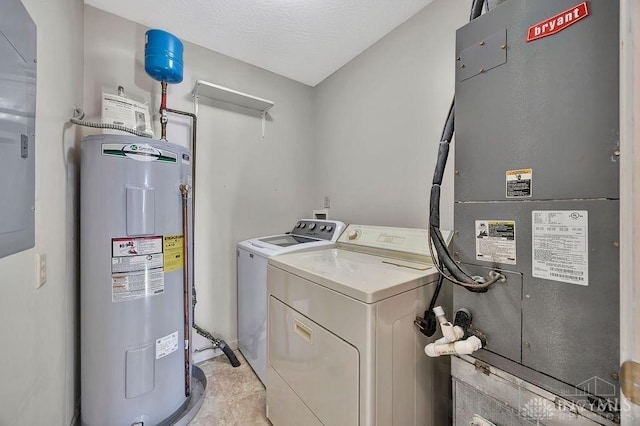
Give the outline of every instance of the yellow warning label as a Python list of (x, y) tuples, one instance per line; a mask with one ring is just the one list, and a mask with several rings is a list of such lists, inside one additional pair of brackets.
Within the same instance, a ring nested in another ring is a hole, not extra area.
[(175, 234), (171, 235), (163, 235), (164, 268), (164, 272), (170, 272), (184, 268), (184, 263), (183, 255), (184, 241), (183, 234)]
[(512, 170), (506, 171), (507, 176), (528, 175), (526, 174), (531, 175), (532, 173), (532, 169), (521, 169), (519, 170)]

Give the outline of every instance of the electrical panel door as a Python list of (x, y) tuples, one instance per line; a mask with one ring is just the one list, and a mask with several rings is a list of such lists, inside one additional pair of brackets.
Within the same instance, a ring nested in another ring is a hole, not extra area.
[(0, 25), (0, 201), (0, 258), (34, 246), (35, 188), (35, 107), (36, 85), (36, 26), (19, 0), (11, 0), (4, 4)]

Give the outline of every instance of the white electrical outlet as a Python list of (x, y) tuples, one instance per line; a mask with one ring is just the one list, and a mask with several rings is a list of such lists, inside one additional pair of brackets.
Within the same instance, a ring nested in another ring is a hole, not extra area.
[(38, 253), (36, 260), (37, 288), (41, 287), (46, 283), (47, 279), (47, 258), (46, 253)]
[(324, 208), (330, 208), (330, 198), (329, 196), (325, 196), (324, 199)]

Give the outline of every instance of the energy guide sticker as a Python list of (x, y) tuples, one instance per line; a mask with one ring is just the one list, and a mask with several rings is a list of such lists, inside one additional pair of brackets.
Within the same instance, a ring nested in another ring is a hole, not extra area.
[(489, 262), (516, 265), (516, 230), (515, 221), (495, 220), (475, 220), (476, 238), (476, 260)]
[(111, 239), (112, 253), (111, 262), (112, 302), (118, 302), (135, 300), (164, 293), (164, 275), (163, 236), (153, 236), (152, 237), (130, 238), (115, 238)]
[(588, 286), (588, 211), (567, 211), (532, 211), (532, 273), (533, 277), (573, 284)]
[(170, 272), (184, 268), (183, 249), (184, 251), (184, 241), (183, 234), (173, 234), (171, 235), (164, 235), (164, 243), (163, 247), (164, 251), (164, 272)]

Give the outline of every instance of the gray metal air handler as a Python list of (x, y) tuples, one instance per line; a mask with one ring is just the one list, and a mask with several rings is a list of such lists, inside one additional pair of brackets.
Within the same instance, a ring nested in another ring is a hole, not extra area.
[[(458, 30), (456, 43), (455, 232), (453, 253), (469, 274), (487, 276), (488, 270), (499, 270), (507, 279), (490, 287), (485, 294), (454, 287), (454, 309), (467, 308), (473, 314), (473, 326), (487, 336), (487, 347), (469, 357), (454, 358), (452, 368), (456, 424), (471, 424), (474, 413), (496, 424), (596, 424), (617, 418), (619, 342), (619, 261), (618, 66), (619, 2), (611, 0), (508, 0)], [(548, 417), (527, 408), (533, 397), (550, 402)], [(562, 423), (559, 401), (570, 401), (574, 423)], [(601, 415), (588, 420), (579, 416), (581, 407)]]

